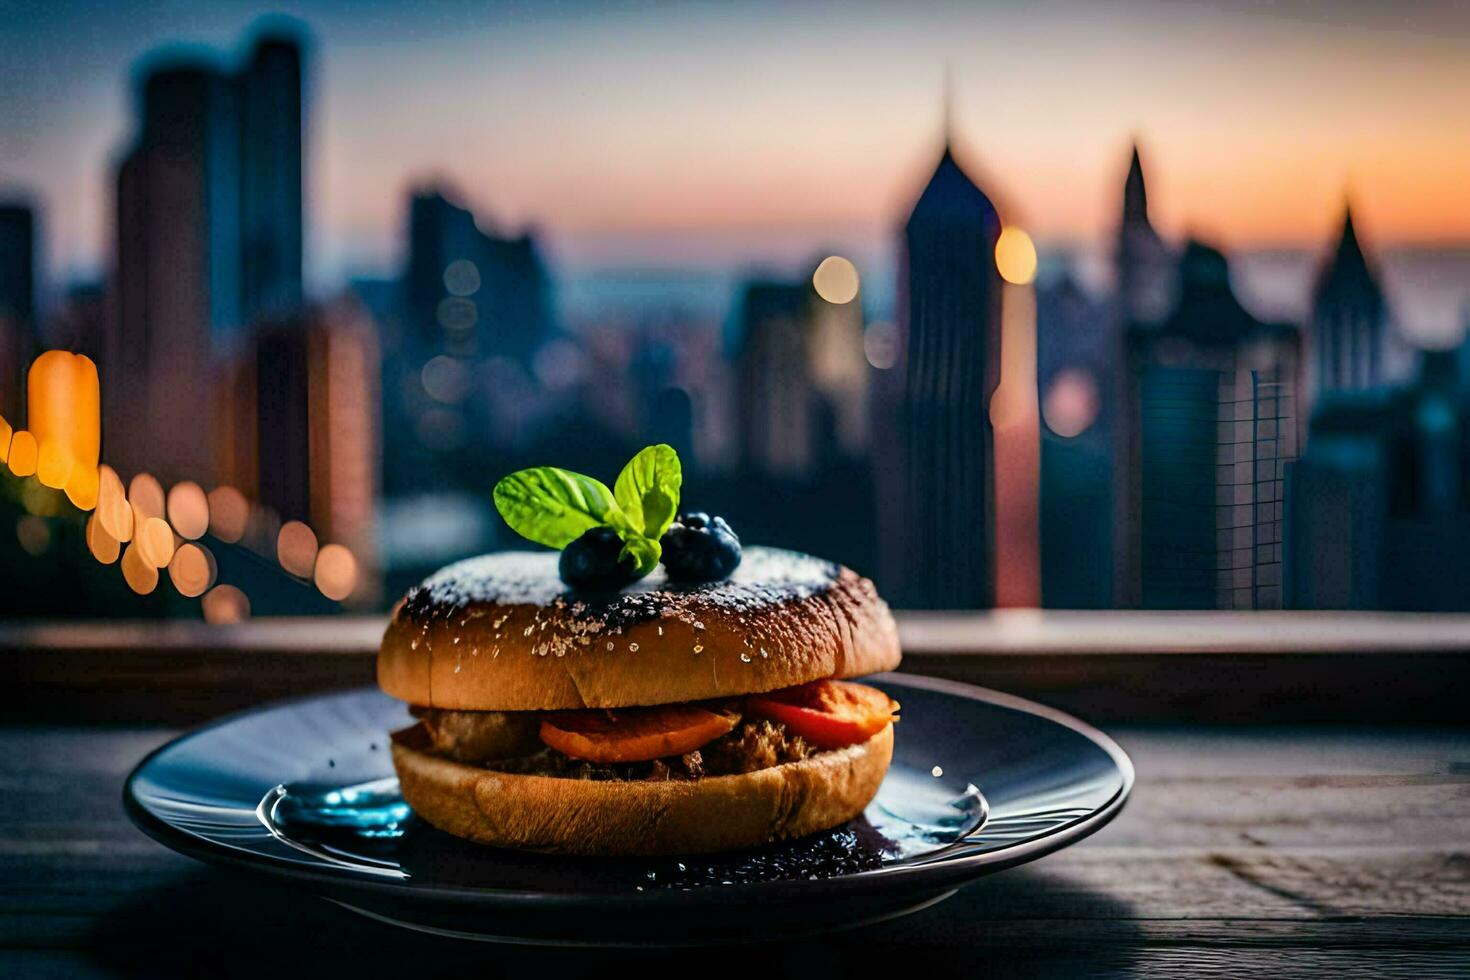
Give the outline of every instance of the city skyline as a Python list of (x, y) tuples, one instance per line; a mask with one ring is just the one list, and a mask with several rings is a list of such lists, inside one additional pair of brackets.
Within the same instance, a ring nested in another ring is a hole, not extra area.
[[(447, 5), (413, 15), (376, 7), (357, 17), (335, 2), (289, 5), (311, 33), (315, 71), (306, 84), (315, 122), (307, 149), (308, 274), (318, 287), (352, 274), (396, 272), (405, 191), (427, 177), (460, 187), (464, 203), (514, 229), (532, 221), (545, 232), (556, 259), (570, 264), (795, 261), (826, 243), (861, 251), (891, 247), (892, 227), (938, 150), (943, 64), (953, 68), (955, 134), (1008, 214), (1045, 243), (1090, 246), (1107, 237), (1112, 217), (1103, 206), (1133, 136), (1143, 141), (1150, 162), (1156, 220), (1166, 237), (1202, 236), (1231, 249), (1267, 245), (1315, 248), (1331, 238), (1347, 193), (1376, 246), (1470, 241), (1470, 205), (1459, 192), (1470, 150), (1464, 128), (1445, 125), (1470, 79), (1458, 42), (1470, 33), (1470, 15), (1443, 5), (1389, 16), (1355, 4), (1326, 24), (1303, 5), (1279, 5), (1270, 16), (1135, 4), (1102, 12), (1070, 4), (1068, 17), (930, 7), (904, 15), (879, 9), (846, 19), (833, 9), (603, 9), (558, 3), (532, 12)], [(57, 278), (101, 272), (107, 232), (107, 172), (126, 142), (136, 64), (161, 44), (189, 39), (225, 53), (260, 12), (250, 3), (187, 11), (174, 4), (116, 5), (85, 17), (61, 3), (17, 18), (16, 49), (0, 104), (4, 191), (30, 191), (42, 206), (48, 267)]]
[[(407, 189), (402, 260), (325, 298), (305, 286), (311, 134), (320, 131), (318, 44), (301, 21), (259, 20), (220, 51), (165, 45), (135, 63), (132, 136), (114, 165), (114, 254), (104, 288), (73, 289), (55, 313), (35, 304), (33, 249), (48, 236), (26, 207), (6, 208), (5, 350), (36, 358), (27, 377), (25, 417), (0, 433), (0, 458), (16, 478), (62, 488), (79, 509), (123, 493), (116, 472), (132, 473), (125, 502), (152, 516), (122, 554), (123, 577), (134, 592), (150, 595), (169, 561), (161, 479), (198, 504), (210, 490), (252, 501), (253, 545), (305, 584), (320, 532), (365, 568), (352, 592), (331, 567), (321, 596), (392, 594), (451, 557), (514, 544), (486, 510), (489, 475), (559, 458), (602, 472), (647, 443), (677, 445), (692, 494), (748, 534), (867, 569), (898, 605), (922, 608), (1032, 607), (1257, 608), (1375, 602), (1395, 607), (1463, 601), (1430, 589), (1378, 593), (1372, 576), (1390, 550), (1352, 549), (1353, 582), (1304, 577), (1301, 568), (1332, 553), (1344, 513), (1293, 490), (1292, 472), (1312, 430), (1323, 436), (1303, 471), (1397, 534), (1459, 540), (1470, 504), (1459, 477), (1470, 454), (1470, 347), (1427, 353), (1396, 313), (1394, 261), (1370, 228), (1360, 242), (1361, 197), (1339, 201), (1336, 234), (1314, 247), (1310, 317), (1260, 315), (1219, 238), (1159, 229), (1158, 157), (1147, 143), (1118, 156), (1107, 241), (1091, 246), (1106, 271), (1094, 294), (1055, 253), (1044, 275), (1013, 190), (967, 139), (947, 86), (930, 177), (889, 227), (900, 257), (888, 284), (882, 260), (815, 251), (796, 275), (726, 266), (739, 285), (704, 287), (737, 313), (726, 319), (664, 291), (674, 277), (625, 272), (622, 284), (644, 295), (637, 313), (587, 302), (588, 316), (570, 318), (557, 300), (563, 282), (584, 279), (546, 247), (546, 230), (481, 206), (450, 173), (418, 179)], [(48, 364), (81, 364), (112, 434), (100, 467), (93, 437), (82, 467), (51, 425)], [(22, 491), (16, 544), (35, 557), (49, 549), (50, 526)], [(93, 522), (86, 543), (101, 565), (113, 562), (131, 532)], [(1446, 321), (1463, 331), (1470, 274), (1443, 277), (1461, 299)], [(1344, 439), (1368, 466), (1339, 472)], [(184, 528), (204, 528), (186, 506)]]

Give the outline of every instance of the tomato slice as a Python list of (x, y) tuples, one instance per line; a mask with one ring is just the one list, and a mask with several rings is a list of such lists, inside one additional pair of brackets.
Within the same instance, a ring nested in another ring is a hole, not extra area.
[(692, 704), (674, 704), (647, 708), (595, 709), (549, 713), (540, 724), (540, 737), (544, 743), (572, 757), (597, 763), (615, 763), (644, 761), (691, 752), (732, 730), (740, 719), (739, 713), (718, 711)]
[(879, 689), (852, 682), (827, 679), (748, 697), (745, 710), (751, 715), (781, 722), (791, 731), (819, 748), (837, 748), (866, 741), (897, 719), (899, 704)]

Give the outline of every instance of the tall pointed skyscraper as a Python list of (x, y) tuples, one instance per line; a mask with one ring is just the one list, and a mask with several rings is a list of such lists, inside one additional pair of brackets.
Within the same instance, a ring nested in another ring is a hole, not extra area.
[(1124, 323), (1151, 324), (1160, 322), (1167, 316), (1176, 288), (1176, 276), (1170, 250), (1153, 227), (1149, 214), (1145, 178), (1139, 148), (1134, 145), (1124, 186), (1122, 214), (1119, 229), (1116, 274), (1121, 317)]
[(982, 608), (994, 604), (994, 446), (988, 406), (1000, 376), (1001, 281), (993, 255), (1002, 225), (995, 206), (961, 167), (948, 144), (904, 227), (900, 290), (905, 364), (904, 389), (899, 405), (895, 443), (874, 465), (886, 471), (887, 492), (880, 491), (880, 557), (884, 591), (900, 606), (925, 608)]
[(1382, 290), (1359, 242), (1350, 206), (1345, 209), (1342, 231), (1335, 251), (1324, 264), (1315, 284), (1311, 342), (1316, 393), (1360, 389), (1376, 385), (1383, 380), (1385, 305)]

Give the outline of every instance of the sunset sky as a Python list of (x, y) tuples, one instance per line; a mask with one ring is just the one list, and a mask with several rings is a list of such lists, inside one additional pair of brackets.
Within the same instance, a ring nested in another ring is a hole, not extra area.
[[(490, 4), (302, 3), (281, 5), (313, 32), (309, 158), (312, 279), (390, 270), (397, 258), (406, 186), (429, 175), (449, 178), (472, 204), (510, 225), (534, 220), (561, 256), (586, 263), (728, 262), (796, 254), (826, 243), (860, 249), (886, 240), (938, 148), (945, 64), (952, 68), (955, 133), (1008, 219), (1025, 224), (1042, 243), (1096, 243), (1112, 225), (1131, 136), (1144, 146), (1156, 219), (1168, 234), (1200, 233), (1228, 246), (1317, 246), (1334, 233), (1347, 190), (1378, 245), (1470, 243), (1470, 7), (1447, 4), (1286, 3), (780, 4)], [(96, 270), (106, 256), (111, 166), (131, 127), (131, 65), (158, 45), (189, 40), (233, 52), (263, 8), (256, 3), (0, 2), (0, 193), (28, 191), (44, 206), (48, 251), (58, 276)]]

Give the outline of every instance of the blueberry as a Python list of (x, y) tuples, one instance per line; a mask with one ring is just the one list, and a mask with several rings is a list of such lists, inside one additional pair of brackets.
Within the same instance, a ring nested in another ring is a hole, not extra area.
[(574, 588), (592, 590), (618, 589), (637, 579), (636, 563), (631, 556), (619, 559), (624, 543), (612, 527), (601, 526), (590, 529), (563, 549), (559, 561), (559, 574), (563, 581)]
[(741, 548), (739, 540), (724, 519), (699, 512), (684, 514), (672, 524), (661, 540), (663, 563), (671, 581), (692, 583), (716, 581), (728, 577), (741, 562)]

